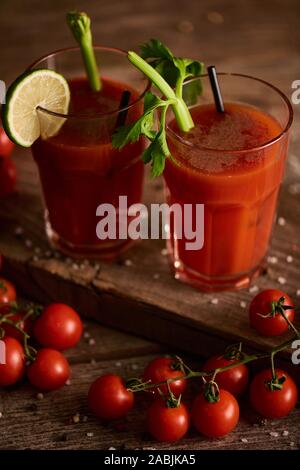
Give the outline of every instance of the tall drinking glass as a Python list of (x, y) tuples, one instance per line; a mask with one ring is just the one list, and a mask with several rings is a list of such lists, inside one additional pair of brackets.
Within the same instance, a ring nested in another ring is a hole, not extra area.
[[(96, 214), (97, 207), (102, 203), (111, 204), (117, 209), (119, 205), (119, 196), (126, 196), (128, 207), (141, 201), (143, 181), (143, 167), (140, 156), (144, 148), (143, 140), (117, 151), (111, 146), (112, 135), (117, 127), (120, 114), (127, 114), (125, 123), (129, 124), (139, 118), (143, 109), (143, 96), (149, 86), (142, 74), (130, 65), (124, 51), (112, 48), (96, 46), (94, 50), (101, 74), (103, 86), (101, 92), (92, 92), (87, 81), (79, 48), (64, 49), (51, 53), (32, 64), (31, 69), (43, 68), (52, 69), (61, 74), (68, 80), (71, 92), (71, 104), (69, 114), (61, 116), (42, 107), (37, 110), (42, 130), (47, 122), (57, 120), (59, 131), (52, 137), (41, 137), (32, 145), (32, 153), (38, 167), (45, 203), (45, 214), (46, 232), (51, 245), (67, 254), (79, 257), (106, 258), (113, 259), (129, 246), (130, 240), (118, 238), (119, 212), (116, 217), (116, 239), (98, 239), (96, 229), (99, 218)], [(131, 91), (130, 103), (123, 108), (119, 107), (122, 94), (126, 90)]]
[(208, 76), (201, 77), (203, 92), (197, 103), (190, 108), (196, 127), (188, 133), (181, 133), (170, 115), (167, 132), (168, 144), (174, 160), (168, 159), (164, 173), (166, 197), (170, 205), (177, 203), (183, 208), (184, 204), (204, 204), (204, 244), (201, 250), (186, 250), (186, 236), (180, 238), (176, 232), (176, 212), (170, 226), (170, 239), (168, 246), (175, 277), (200, 289), (210, 291), (246, 287), (258, 273), (268, 249), (276, 208), (279, 191), (284, 172), (288, 143), (288, 136), (293, 117), (292, 108), (286, 96), (273, 86), (262, 80), (247, 76), (235, 74), (218, 74), (225, 105), (225, 113), (218, 113), (215, 108)]

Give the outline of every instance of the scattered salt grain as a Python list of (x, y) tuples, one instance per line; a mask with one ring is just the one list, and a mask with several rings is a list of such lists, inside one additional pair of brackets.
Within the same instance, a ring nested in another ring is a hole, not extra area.
[(85, 331), (83, 335), (85, 339), (86, 338), (90, 338), (90, 333), (87, 331)]
[(78, 270), (79, 268), (78, 264), (74, 263), (73, 263), (72, 267), (74, 270)]
[(290, 255), (289, 254), (286, 258), (287, 263), (292, 263), (293, 261), (293, 257)]
[(277, 278), (278, 283), (282, 285), (286, 284), (286, 279), (284, 277), (280, 276)]
[(279, 435), (279, 433), (274, 431), (273, 431), (269, 433), (270, 435), (270, 436), (274, 437), (278, 437)]
[(94, 433), (92, 432), (87, 432), (86, 435), (88, 437), (93, 437), (94, 435)]
[(258, 292), (258, 286), (254, 285), (249, 288), (249, 292), (252, 293)]
[(116, 450), (116, 448), (111, 446), (111, 448), (110, 446), (108, 450)]
[(286, 224), (286, 220), (282, 217), (279, 217), (278, 220), (278, 225), (283, 226), (287, 225)]
[(160, 278), (160, 274), (156, 273), (153, 275), (153, 279), (157, 280), (158, 279)]
[(248, 443), (248, 439), (246, 438), (241, 438), (241, 442), (246, 443)]
[(161, 253), (163, 256), (167, 256), (168, 252), (167, 248), (163, 248), (161, 251)]
[(80, 422), (80, 417), (79, 413), (76, 413), (72, 418), (73, 423), (77, 424), (78, 423)]
[(4, 417), (3, 416), (3, 413), (1, 411), (0, 413), (0, 418)]
[(22, 227), (18, 226), (17, 228), (16, 226), (15, 233), (15, 234), (17, 237), (23, 235), (24, 231), (24, 229)]
[(247, 304), (245, 301), (241, 301), (240, 303), (240, 307), (244, 309), (246, 308)]
[(300, 183), (294, 183), (289, 186), (289, 193), (293, 195), (296, 195), (300, 193)]
[(65, 383), (66, 386), (70, 386), (71, 385), (71, 381), (72, 380), (68, 379), (67, 380)]
[(289, 446), (290, 445), (292, 447), (296, 444), (294, 442), (290, 442)]
[(91, 338), (90, 338), (88, 342), (90, 346), (91, 345), (92, 346), (96, 344), (96, 343), (95, 339)]
[(279, 259), (275, 256), (268, 256), (267, 261), (271, 264), (277, 264), (278, 260)]
[(224, 22), (224, 18), (222, 14), (216, 11), (210, 11), (207, 13), (207, 17), (208, 21), (214, 24), (221, 24)]
[(296, 296), (298, 296), (299, 298), (300, 294), (300, 290), (299, 288), (296, 292)]
[(43, 400), (44, 396), (43, 393), (37, 393), (36, 397), (38, 401), (39, 400)]
[(289, 431), (285, 430), (282, 432), (282, 436), (287, 437), (289, 435)]
[(132, 262), (130, 259), (126, 259), (124, 263), (125, 265), (125, 266), (129, 267), (132, 266), (133, 263)]
[(97, 262), (94, 266), (95, 269), (98, 270), (100, 269), (100, 264), (98, 263)]
[(115, 364), (116, 367), (121, 367), (122, 365), (123, 364), (119, 361), (115, 362)]
[(210, 304), (217, 305), (219, 302), (218, 298), (212, 298), (210, 302), (212, 303)]
[(32, 241), (28, 239), (25, 240), (25, 245), (27, 248), (31, 248), (32, 246)]
[(132, 364), (131, 367), (133, 370), (137, 370), (138, 369), (138, 365), (136, 364)]
[(193, 32), (194, 30), (194, 26), (192, 22), (188, 20), (183, 20), (179, 22), (177, 26), (178, 31), (183, 32), (181, 33), (189, 34)]

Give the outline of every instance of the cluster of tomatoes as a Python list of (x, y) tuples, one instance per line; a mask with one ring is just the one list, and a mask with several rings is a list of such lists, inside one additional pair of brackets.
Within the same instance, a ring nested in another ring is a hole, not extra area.
[(10, 157), (14, 146), (13, 142), (9, 139), (5, 132), (3, 128), (0, 127), (0, 198), (8, 195), (14, 192), (16, 184), (16, 168), (13, 162)]
[(31, 384), (41, 391), (51, 391), (62, 387), (70, 377), (70, 367), (68, 361), (61, 351), (74, 347), (78, 342), (82, 334), (83, 326), (80, 318), (76, 312), (67, 305), (58, 303), (49, 305), (43, 309), (32, 306), (20, 307), (16, 301), (16, 291), (13, 285), (7, 280), (0, 277), (0, 317), (1, 349), (5, 360), (0, 361), (0, 386), (4, 387), (13, 385), (18, 382), (26, 375)]
[[(146, 391), (151, 398), (147, 412), (147, 430), (157, 441), (174, 442), (182, 438), (187, 432), (191, 423), (198, 432), (208, 437), (221, 437), (231, 432), (238, 423), (240, 414), (238, 400), (248, 389), (250, 403), (253, 409), (262, 417), (272, 419), (286, 416), (296, 405), (298, 397), (297, 387), (291, 376), (285, 371), (272, 367), (262, 370), (253, 377), (249, 386), (249, 373), (244, 354), (239, 347), (233, 347), (222, 356), (214, 356), (207, 360), (202, 369), (207, 375), (201, 377), (201, 371), (195, 372), (185, 365), (180, 358), (162, 357), (156, 358), (145, 368), (142, 379), (130, 379), (126, 381), (120, 376), (109, 374), (101, 376), (92, 383), (88, 395), (89, 408), (98, 417), (105, 420), (124, 418), (134, 405), (134, 391)], [(277, 336), (286, 332), (291, 325), (295, 312), (291, 299), (282, 291), (272, 289), (261, 292), (252, 300), (249, 310), (250, 324), (261, 334), (268, 336)], [(199, 385), (199, 392), (189, 408), (182, 400), (185, 395), (188, 381), (195, 377)]]

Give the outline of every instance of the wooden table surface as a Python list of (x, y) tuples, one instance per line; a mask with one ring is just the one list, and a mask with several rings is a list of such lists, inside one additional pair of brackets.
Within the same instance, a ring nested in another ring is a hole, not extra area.
[[(84, 9), (92, 16), (95, 42), (128, 48), (136, 48), (138, 44), (151, 37), (159, 37), (179, 54), (198, 57), (208, 64), (215, 63), (219, 70), (246, 73), (269, 80), (290, 96), (292, 81), (300, 78), (299, 58), (300, 31), (298, 26), (300, 14), (297, 0), (282, 2), (252, 0), (238, 1), (205, 0), (200, 2), (196, 0), (178, 1), (143, 0), (115, 1), (85, 1), (84, 5), (73, 1), (45, 0), (41, 3), (36, 0), (2, 0), (0, 7), (0, 48), (1, 79), (9, 82), (34, 59), (52, 50), (73, 44), (70, 34), (64, 24), (64, 14), (75, 5)], [(156, 354), (167, 349), (153, 342), (103, 327), (87, 321), (86, 329), (95, 340), (94, 346), (87, 337), (82, 340), (80, 347), (69, 353), (72, 369), (71, 385), (45, 396), (43, 400), (37, 400), (35, 393), (29, 385), (23, 384), (8, 392), (0, 392), (1, 431), (0, 436), (0, 448), (20, 449), (29, 448), (65, 449), (152, 448), (163, 449), (171, 446), (154, 443), (144, 432), (142, 409), (146, 406), (141, 397), (138, 405), (126, 422), (105, 426), (90, 416), (86, 408), (86, 393), (90, 382), (98, 375), (107, 372), (118, 372), (125, 376), (138, 375), (149, 360)], [(199, 449), (294, 449), (300, 447), (299, 430), (299, 410), (294, 411), (287, 419), (257, 427), (258, 419), (249, 413), (246, 402), (243, 406), (242, 419), (237, 429), (224, 439), (209, 441), (191, 431), (187, 438), (172, 448)], [(288, 210), (290, 199), (297, 191), (300, 173), (299, 157), (297, 151), (299, 140), (300, 106), (294, 106), (295, 116), (285, 188), (283, 211)], [(297, 266), (290, 271), (291, 279), (286, 289), (295, 292), (298, 284), (299, 274)], [(293, 213), (291, 217), (295, 228), (300, 219)], [(233, 294), (229, 299), (229, 308), (234, 309)], [(80, 423), (73, 423), (76, 413), (80, 414)], [(18, 161), (23, 152), (16, 152), (18, 166), (22, 166)], [(278, 238), (284, 244), (286, 234)], [(191, 358), (196, 365), (200, 359)]]

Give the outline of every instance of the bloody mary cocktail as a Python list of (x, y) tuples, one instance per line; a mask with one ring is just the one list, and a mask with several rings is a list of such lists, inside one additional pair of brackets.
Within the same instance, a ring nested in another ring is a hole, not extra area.
[[(225, 113), (218, 113), (208, 93), (209, 85), (204, 76), (204, 96), (199, 98), (199, 103), (190, 110), (195, 126), (189, 133), (181, 133), (173, 119), (169, 124), (168, 135), (168, 144), (175, 163), (168, 159), (164, 173), (166, 188), (166, 196), (169, 204), (204, 204), (204, 247), (197, 251), (186, 249), (186, 239), (177, 237), (174, 220), (171, 224), (169, 248), (176, 277), (204, 290), (215, 290), (246, 286), (257, 272), (267, 252), (287, 153), (288, 131), (292, 118), (292, 112), (288, 101), (280, 92), (264, 82), (248, 77), (220, 74), (221, 85), (225, 101)], [(235, 101), (226, 101), (233, 96)], [(242, 99), (238, 100), (239, 92)]]
[[(141, 74), (131, 70), (122, 51), (108, 48), (95, 47), (95, 52), (101, 66), (102, 78), (102, 89), (98, 92), (91, 91), (87, 78), (85, 78), (79, 50), (76, 48), (60, 51), (38, 61), (33, 67), (38, 68), (53, 68), (64, 75), (68, 79), (71, 95), (70, 113), (62, 118), (66, 119), (57, 134), (47, 139), (39, 138), (32, 146), (33, 156), (38, 166), (46, 208), (46, 231), (51, 244), (66, 253), (86, 257), (114, 258), (129, 245), (129, 240), (98, 240), (96, 233), (96, 226), (99, 219), (96, 215), (96, 209), (102, 202), (118, 207), (119, 195), (128, 197), (128, 206), (140, 202), (142, 194), (143, 174), (143, 165), (140, 159), (144, 144), (142, 140), (121, 150), (113, 149), (111, 142), (118, 118), (120, 100), (124, 90), (131, 91), (131, 96), (127, 111), (126, 125), (138, 119), (143, 109), (142, 97), (147, 85)], [(47, 110), (38, 110), (41, 122)], [(116, 234), (118, 234), (118, 213)], [(130, 69), (126, 76), (126, 68)]]

